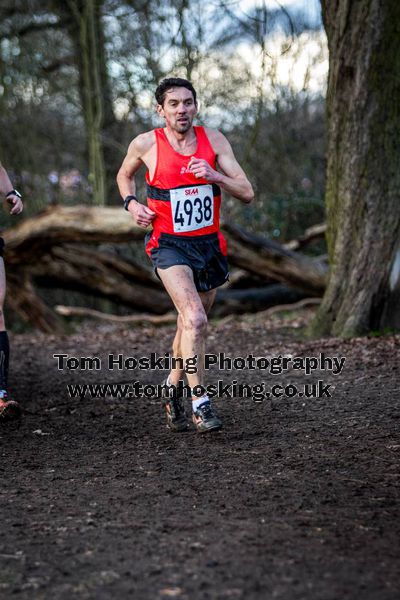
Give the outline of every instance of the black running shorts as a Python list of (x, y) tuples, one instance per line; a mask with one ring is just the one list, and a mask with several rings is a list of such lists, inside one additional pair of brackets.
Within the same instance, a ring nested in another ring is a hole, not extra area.
[[(227, 260), (220, 250), (218, 235), (216, 233), (194, 237), (190, 236), (179, 236), (163, 233), (159, 236), (158, 247), (151, 250), (151, 259), (158, 277), (157, 268), (166, 269), (171, 266), (176, 265), (187, 265), (192, 269), (196, 288), (199, 292), (205, 292), (222, 285), (229, 279), (229, 273)], [(147, 243), (151, 234), (147, 234), (144, 242)]]
[(1, 236), (0, 239), (0, 257), (3, 257), (4, 246), (5, 246), (4, 240)]

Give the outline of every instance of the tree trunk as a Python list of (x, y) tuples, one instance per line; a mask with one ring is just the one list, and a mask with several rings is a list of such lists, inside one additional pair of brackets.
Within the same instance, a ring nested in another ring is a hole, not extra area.
[(100, 11), (103, 0), (88, 0), (84, 2), (80, 0), (67, 0), (62, 9), (72, 16), (69, 32), (75, 47), (76, 59), (79, 72), (79, 86), (86, 132), (89, 167), (89, 179), (92, 189), (92, 196), (94, 205), (104, 205), (106, 197), (106, 181), (103, 148), (101, 137), (104, 121), (105, 98), (104, 94), (107, 89), (105, 78), (104, 49), (100, 45), (101, 20)]
[(330, 59), (327, 101), (328, 131), (328, 156), (326, 197), (327, 215), (327, 239), (330, 262), (329, 283), (322, 303), (312, 327), (314, 334), (323, 335), (331, 334), (346, 337), (362, 334), (374, 329), (400, 327), (400, 194), (399, 144), (400, 118), (400, 47), (399, 38), (400, 4), (397, 0), (360, 0), (354, 3), (348, 0), (322, 1), (323, 19), (328, 38)]

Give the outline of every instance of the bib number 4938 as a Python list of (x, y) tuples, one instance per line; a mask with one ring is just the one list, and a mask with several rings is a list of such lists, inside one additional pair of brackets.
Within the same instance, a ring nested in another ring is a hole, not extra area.
[(194, 231), (212, 225), (214, 215), (213, 190), (211, 185), (203, 185), (196, 187), (191, 187), (175, 189), (170, 191), (172, 216), (174, 232), (185, 232)]

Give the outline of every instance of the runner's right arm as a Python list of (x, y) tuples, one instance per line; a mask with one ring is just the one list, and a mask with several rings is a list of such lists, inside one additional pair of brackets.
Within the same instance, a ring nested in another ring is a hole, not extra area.
[[(142, 157), (148, 151), (151, 146), (151, 139), (148, 134), (141, 134), (134, 139), (130, 145), (126, 156), (117, 175), (117, 182), (121, 196), (124, 200), (128, 196), (135, 195), (136, 188), (134, 175), (144, 163)], [(128, 210), (131, 214), (136, 224), (143, 228), (147, 228), (155, 217), (155, 213), (146, 206), (140, 203), (136, 200), (131, 200), (128, 206)]]

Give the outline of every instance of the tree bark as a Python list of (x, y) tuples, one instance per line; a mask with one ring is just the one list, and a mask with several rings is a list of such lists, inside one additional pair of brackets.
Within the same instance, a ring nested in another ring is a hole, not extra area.
[(400, 118), (400, 46), (399, 39), (400, 5), (396, 0), (360, 0), (354, 3), (347, 0), (322, 0), (323, 19), (328, 38), (330, 59), (327, 99), (328, 133), (328, 153), (326, 198), (327, 216), (327, 239), (330, 262), (329, 283), (322, 303), (312, 327), (314, 334), (349, 337), (366, 333), (374, 329), (400, 327), (400, 194), (399, 144)]
[(48, 307), (38, 295), (32, 282), (32, 277), (25, 271), (18, 273), (8, 273), (7, 278), (7, 288), (6, 303), (8, 307), (21, 317), (23, 321), (27, 322), (46, 333), (59, 334), (64, 333), (64, 327), (52, 309)]
[(104, 205), (106, 200), (106, 174), (102, 136), (105, 123), (114, 120), (105, 59), (104, 42), (101, 20), (101, 8), (104, 0), (68, 0), (64, 3), (57, 3), (58, 10), (71, 17), (68, 30), (75, 48), (76, 63), (79, 71), (79, 87), (86, 132), (89, 169), (89, 179), (92, 189), (92, 197), (94, 205)]

